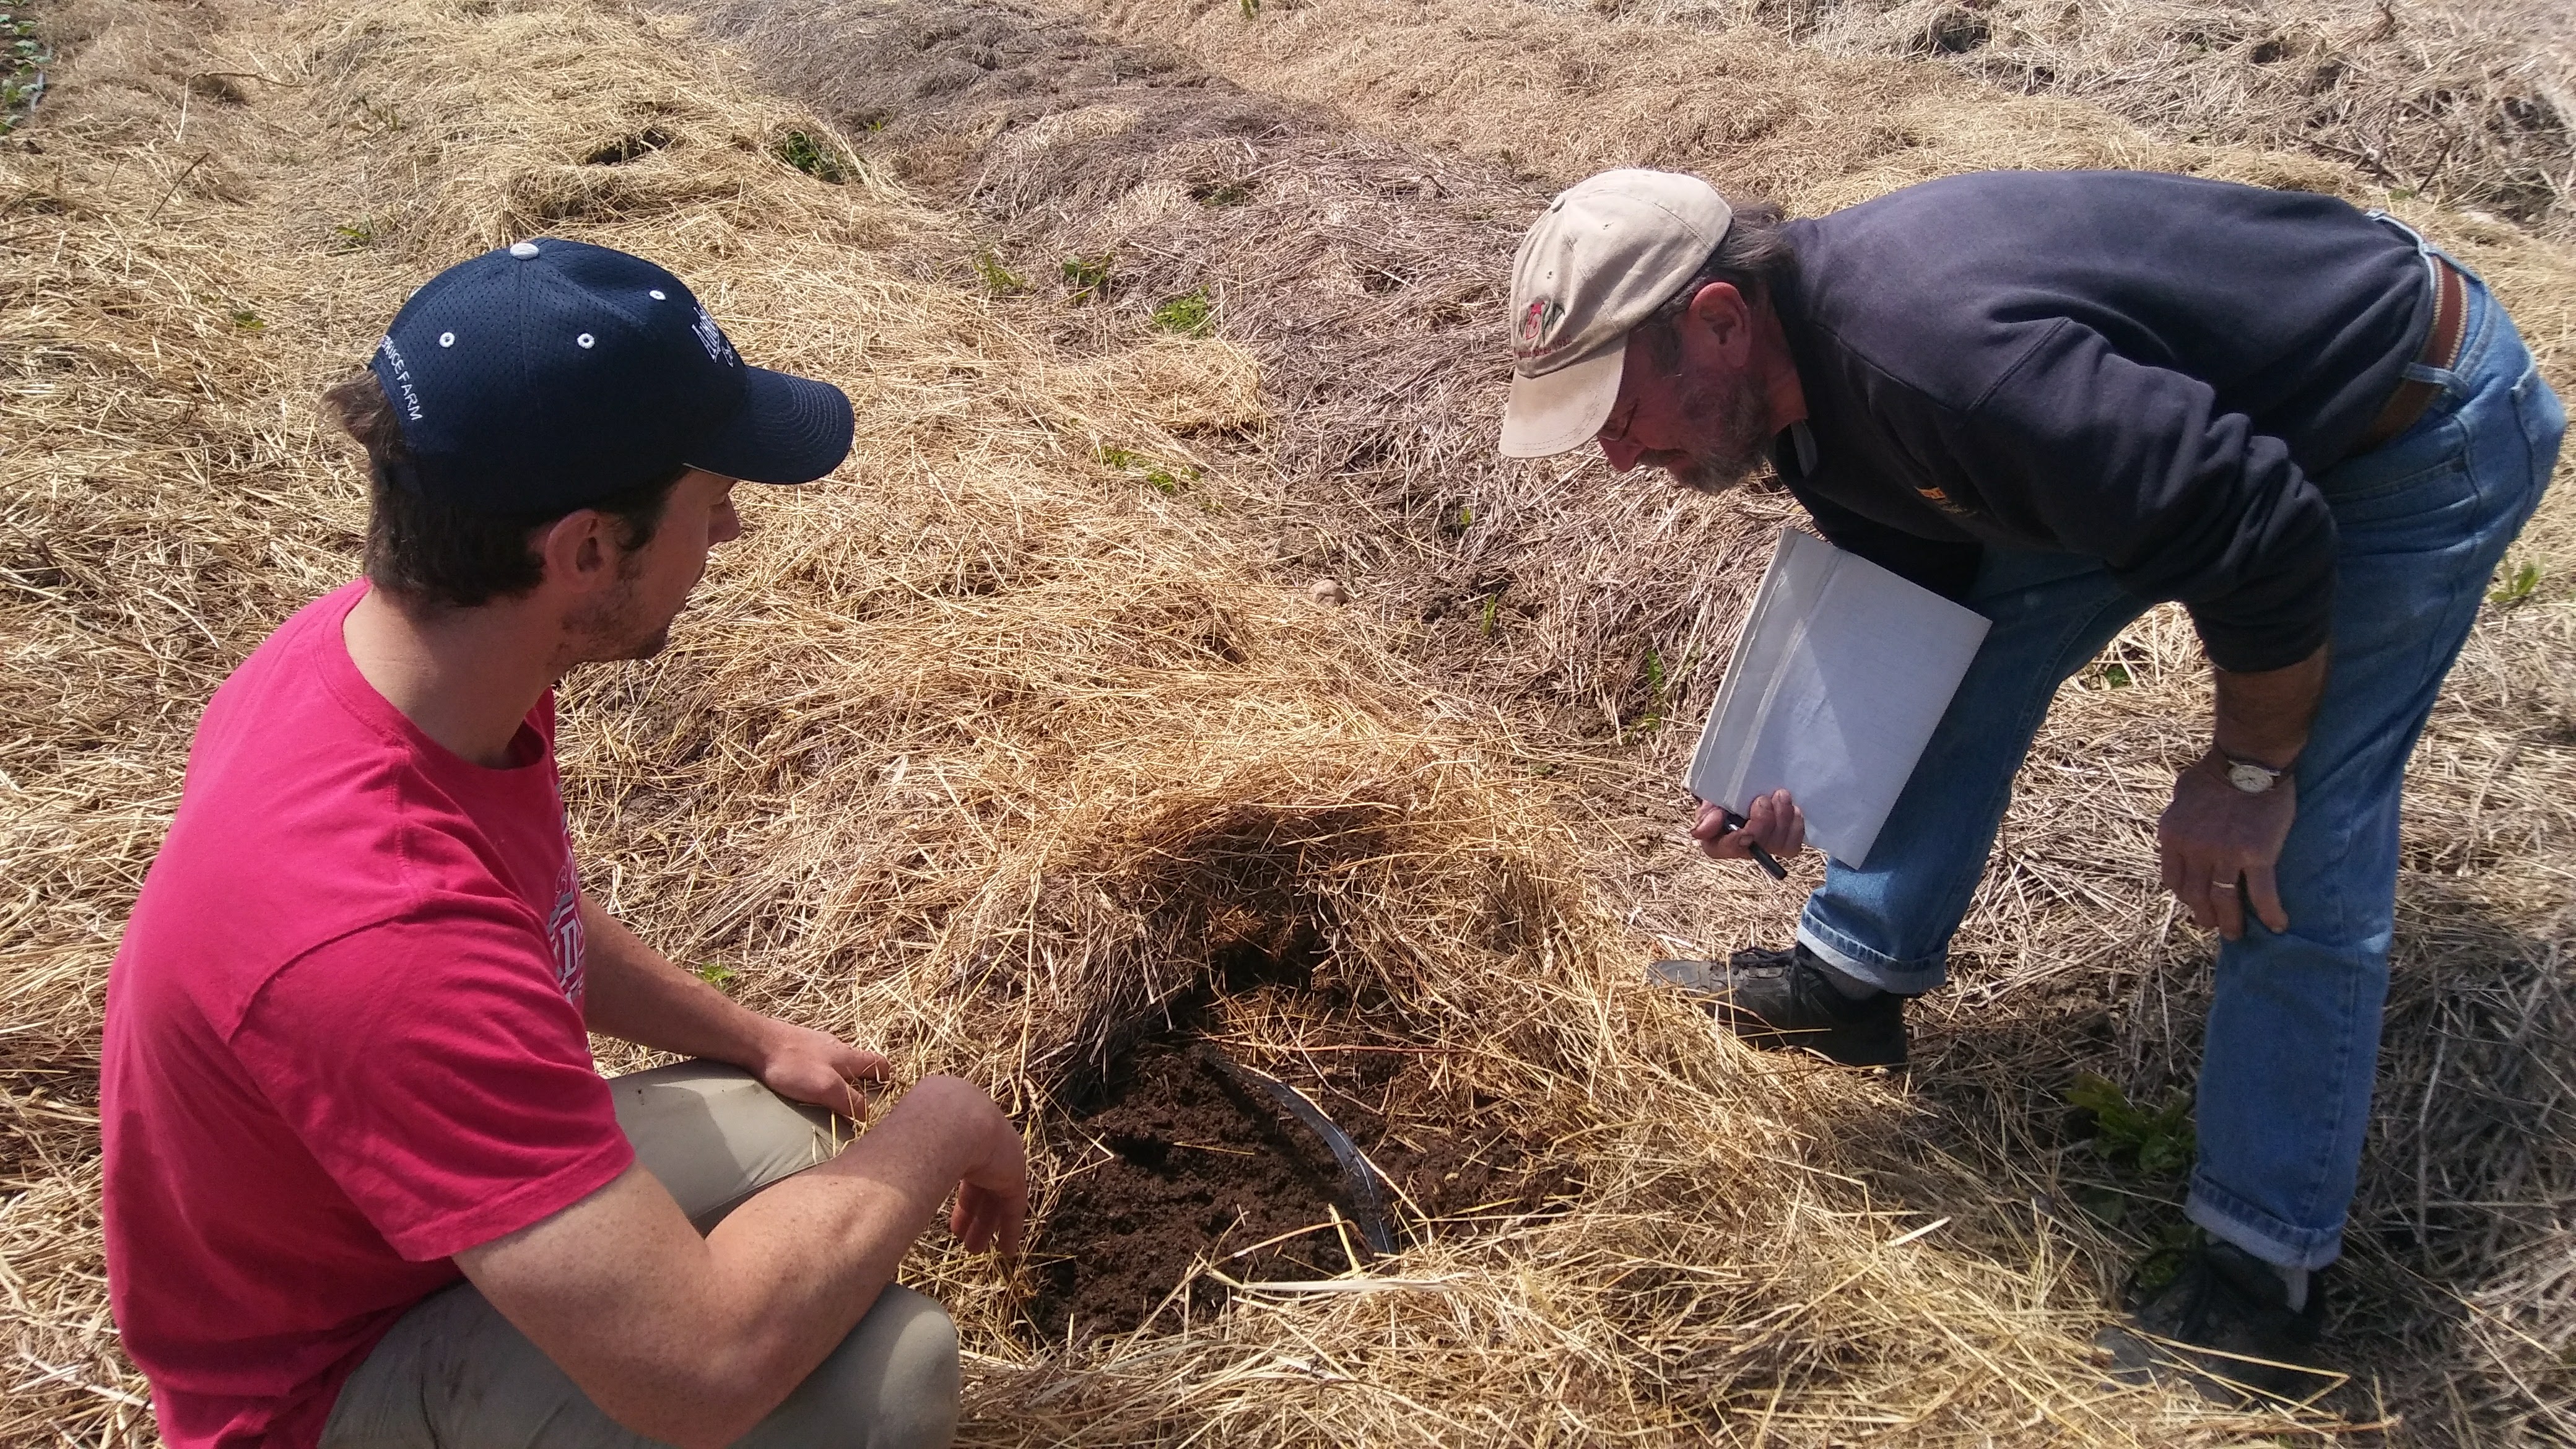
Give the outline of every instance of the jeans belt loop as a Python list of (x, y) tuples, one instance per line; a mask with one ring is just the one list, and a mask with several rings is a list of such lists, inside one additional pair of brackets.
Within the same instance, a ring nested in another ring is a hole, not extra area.
[[(2434, 251), (2424, 251), (2436, 304), (2434, 320), (2413, 362), (2429, 368), (2448, 369), (2457, 361), (2465, 327), (2465, 284), (2459, 271)], [(2412, 426), (2442, 389), (2433, 382), (2404, 377), (2351, 451), (2357, 455), (2383, 446)]]

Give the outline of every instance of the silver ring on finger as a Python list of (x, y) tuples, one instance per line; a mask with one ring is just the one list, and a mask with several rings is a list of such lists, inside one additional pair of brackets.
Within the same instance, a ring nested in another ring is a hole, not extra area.
[(2211, 884), (2214, 889), (2233, 891), (2238, 889), (2237, 882), (2230, 880), (2213, 880)]

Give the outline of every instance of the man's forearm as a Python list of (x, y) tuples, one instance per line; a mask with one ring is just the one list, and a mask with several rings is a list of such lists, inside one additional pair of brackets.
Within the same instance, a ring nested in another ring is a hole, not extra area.
[(492, 1302), (605, 1412), (630, 1429), (681, 1446), (732, 1444), (792, 1391), (867, 1312), (951, 1188), (1020, 1162), (1017, 1135), (980, 1090), (952, 1077), (925, 1078), (872, 1129), (829, 1162), (764, 1188), (701, 1240), (651, 1173), (636, 1167), (574, 1207), (458, 1256), (459, 1265)]
[(2328, 649), (2321, 647), (2309, 657), (2285, 668), (2258, 672), (2239, 672), (2215, 669), (2215, 744), (2224, 755), (2285, 769), (2304, 748), (2327, 677)]
[(735, 1302), (747, 1306), (738, 1342), (746, 1363), (791, 1386), (840, 1338), (880, 1293), (951, 1190), (987, 1151), (981, 1126), (994, 1112), (980, 1091), (954, 1078), (931, 1078), (918, 1085), (876, 1124), (827, 1164), (774, 1185), (746, 1202), (708, 1235), (708, 1251)]
[(583, 893), (580, 905), (585, 936), (585, 1018), (590, 1030), (653, 1049), (749, 1067), (756, 1065), (768, 1019), (750, 1012), (650, 947)]

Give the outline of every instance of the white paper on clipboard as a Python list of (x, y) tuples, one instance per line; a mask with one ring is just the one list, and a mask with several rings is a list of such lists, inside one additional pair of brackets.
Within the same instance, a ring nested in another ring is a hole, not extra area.
[(1806, 839), (1846, 865), (1861, 865), (1991, 625), (1985, 617), (1810, 534), (1784, 530), (1758, 589), (1688, 771), (1687, 784), (1696, 797), (1742, 815), (1753, 799), (1778, 789), (1790, 790), (1806, 817)]

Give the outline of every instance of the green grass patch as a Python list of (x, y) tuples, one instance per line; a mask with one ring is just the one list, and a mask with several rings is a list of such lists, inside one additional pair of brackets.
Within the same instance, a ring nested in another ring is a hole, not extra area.
[(1640, 673), (1646, 688), (1646, 709), (1635, 723), (1622, 732), (1622, 742), (1627, 743), (1642, 739), (1659, 731), (1665, 721), (1669, 683), (1668, 672), (1658, 650), (1650, 644), (1646, 649), (1640, 667)]
[(2509, 608), (2529, 601), (2535, 597), (2543, 578), (2542, 570), (2537, 563), (2526, 561), (2510, 573), (2500, 576), (2496, 587), (2488, 593), (2488, 602), (2500, 608)]
[(1077, 305), (1106, 300), (1111, 293), (1114, 258), (1109, 253), (1090, 256), (1065, 258), (1060, 265), (1061, 276), (1070, 293), (1069, 304)]
[[(1104, 445), (1098, 449), (1097, 455), (1101, 462), (1167, 497), (1177, 497), (1191, 491), (1192, 487), (1203, 475), (1199, 468), (1184, 464), (1168, 464), (1128, 449)], [(1202, 506), (1215, 512), (1212, 500), (1201, 499)]]
[(1024, 276), (1012, 271), (1002, 263), (995, 251), (988, 249), (977, 254), (973, 262), (978, 275), (987, 292), (995, 296), (1007, 296), (1024, 294), (1030, 290), (1030, 285)]
[(772, 156), (793, 168), (828, 184), (839, 185), (853, 178), (855, 167), (828, 138), (802, 129), (790, 129), (772, 145)]
[(36, 22), (19, 7), (0, 11), (0, 68), (0, 135), (6, 135), (27, 117), (43, 93), (47, 84), (45, 67), (53, 60), (50, 50), (36, 36)]
[(1196, 337), (1208, 336), (1212, 329), (1211, 305), (1203, 288), (1167, 300), (1155, 308), (1151, 316), (1152, 323), (1157, 329)]
[(2189, 1097), (2177, 1093), (2163, 1105), (2152, 1109), (2132, 1102), (2118, 1085), (2095, 1073), (2079, 1073), (2065, 1095), (2070, 1104), (2091, 1113), (2095, 1120), (2094, 1149), (2103, 1159), (2131, 1161), (2143, 1175), (2169, 1178), (2187, 1169), (2194, 1159), (2196, 1144)]

